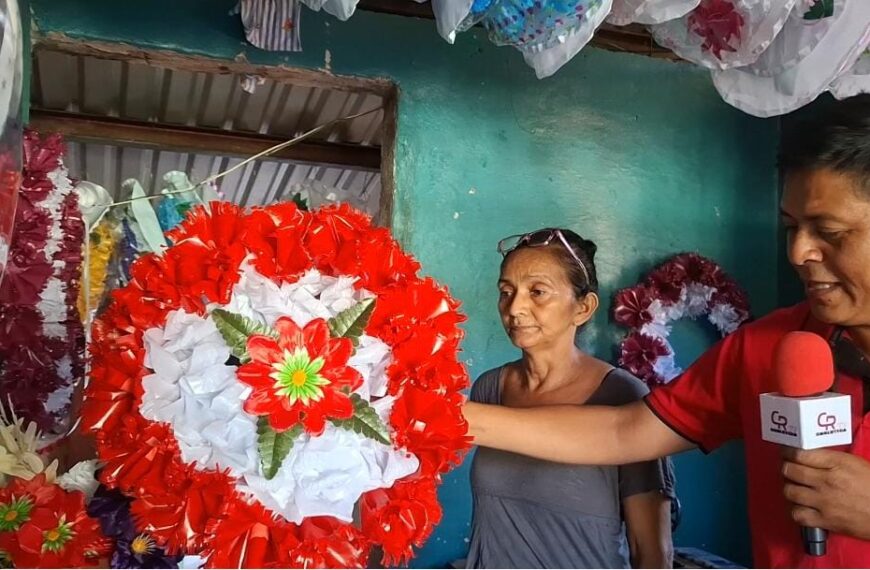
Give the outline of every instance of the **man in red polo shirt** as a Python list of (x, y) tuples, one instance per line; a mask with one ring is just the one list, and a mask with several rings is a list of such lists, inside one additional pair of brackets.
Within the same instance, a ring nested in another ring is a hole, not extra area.
[[(780, 154), (780, 171), (785, 184), (780, 208), (787, 233), (789, 259), (804, 284), (807, 300), (799, 305), (774, 312), (738, 330), (703, 355), (679, 379), (652, 392), (645, 401), (619, 407), (569, 406), (519, 409), (468, 403), (465, 411), (475, 443), (553, 461), (589, 464), (623, 464), (656, 458), (697, 447), (708, 452), (733, 439), (744, 439), (747, 467), (750, 523), (756, 567), (870, 567), (870, 384), (870, 288), (870, 94), (839, 102), (824, 114), (784, 134)], [(809, 330), (831, 339), (838, 374), (834, 390), (852, 395), (854, 442), (847, 450), (784, 451), (778, 446), (761, 440), (759, 394), (769, 391), (774, 347), (787, 332)], [(821, 527), (830, 531), (826, 556), (814, 557), (804, 554), (799, 526)]]

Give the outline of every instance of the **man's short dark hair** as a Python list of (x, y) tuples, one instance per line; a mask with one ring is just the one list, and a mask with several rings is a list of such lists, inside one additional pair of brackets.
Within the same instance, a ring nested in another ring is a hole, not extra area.
[(810, 110), (809, 117), (785, 124), (782, 134), (778, 160), (780, 175), (784, 176), (794, 171), (824, 169), (856, 176), (866, 190), (870, 193), (870, 94), (861, 94)]

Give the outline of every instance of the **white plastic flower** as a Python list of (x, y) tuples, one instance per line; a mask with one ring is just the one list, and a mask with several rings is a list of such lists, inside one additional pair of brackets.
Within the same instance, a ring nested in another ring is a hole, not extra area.
[(98, 459), (77, 462), (71, 469), (64, 474), (58, 477), (57, 482), (65, 491), (80, 491), (89, 499), (93, 496), (99, 484), (95, 476), (95, 472), (98, 465)]

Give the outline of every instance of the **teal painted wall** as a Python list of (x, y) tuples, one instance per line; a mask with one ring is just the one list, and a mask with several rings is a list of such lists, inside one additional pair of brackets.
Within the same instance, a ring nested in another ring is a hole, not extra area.
[[(450, 286), (469, 316), (463, 354), (473, 376), (516, 356), (500, 328), (496, 313), (497, 239), (546, 224), (570, 227), (599, 243), (598, 269), (604, 294), (635, 283), (648, 270), (674, 253), (694, 249), (720, 262), (748, 289), (757, 315), (777, 305), (776, 181), (773, 163), (778, 123), (749, 118), (721, 102), (706, 73), (688, 66), (588, 48), (550, 80), (538, 81), (513, 49), (492, 47), (478, 30), (460, 36), (454, 47), (437, 37), (433, 22), (360, 12), (345, 23), (305, 10), (302, 23), (303, 54), (266, 54), (245, 44), (238, 18), (226, 15), (236, 0), (153, 0), (135, 3), (106, 0), (31, 0), (37, 25), (44, 32), (59, 31), (75, 37), (110, 40), (230, 59), (241, 54), (252, 62), (322, 68), (328, 49), (333, 73), (391, 78), (400, 88), (394, 231), (403, 244), (419, 258), (427, 272)], [(685, 518), (676, 542), (701, 547), (748, 564), (741, 447), (732, 445), (707, 458), (693, 452), (676, 458)], [(470, 509), (467, 466), (447, 476), (441, 492), (447, 516), (414, 565), (440, 566), (465, 555)], [(581, 340), (586, 348), (610, 360), (621, 333), (608, 319), (609, 298)], [(680, 362), (687, 364), (714, 340), (710, 330), (699, 323), (679, 324), (674, 336)]]
[[(29, 119), (30, 80), (32, 71), (31, 59), (25, 55), (22, 68), (23, 74), (22, 97), (22, 122), (26, 125)], [(19, 0), (19, 7), (22, 24), (22, 41), (25, 51), (30, 49), (31, 41), (31, 27), (30, 4), (30, 0)], [(28, 51), (22, 52), (27, 55)]]

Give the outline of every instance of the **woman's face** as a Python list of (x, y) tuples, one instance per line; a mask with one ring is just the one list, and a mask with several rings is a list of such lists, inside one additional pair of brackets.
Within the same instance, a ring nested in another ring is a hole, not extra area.
[(577, 327), (589, 320), (597, 307), (597, 297), (593, 292), (578, 300), (575, 296), (574, 290), (557, 254), (550, 247), (522, 248), (510, 253), (504, 265), (498, 284), (499, 296), (498, 306), (504, 328), (514, 345), (522, 349), (553, 346), (567, 337), (573, 340)]

